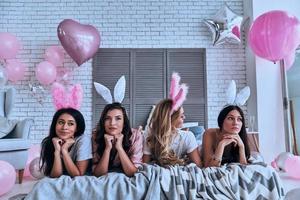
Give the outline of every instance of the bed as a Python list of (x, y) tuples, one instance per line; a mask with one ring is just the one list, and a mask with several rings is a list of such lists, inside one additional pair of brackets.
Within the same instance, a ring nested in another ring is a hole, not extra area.
[(283, 199), (284, 195), (284, 191), (279, 177), (273, 168), (261, 162), (257, 162), (249, 165), (233, 164), (228, 164), (221, 167), (212, 167), (200, 169), (196, 165), (192, 164), (185, 166), (174, 166), (167, 168), (163, 168), (156, 165), (144, 164), (133, 177), (127, 177), (123, 174), (114, 172), (98, 178), (93, 176), (84, 176), (72, 178), (68, 176), (62, 176), (59, 178), (43, 178), (35, 185), (33, 189), (24, 199), (41, 199), (45, 200), (62, 199), (70, 199), (74, 200), (89, 199), (136, 199), (170, 199), (174, 200), (179, 199), (214, 199), (218, 200), (235, 199), (247, 199), (251, 200), (258, 199)]

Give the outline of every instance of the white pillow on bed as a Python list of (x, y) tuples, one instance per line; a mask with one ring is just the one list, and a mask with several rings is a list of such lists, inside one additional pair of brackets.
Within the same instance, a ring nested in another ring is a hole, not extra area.
[(182, 129), (183, 128), (187, 128), (197, 126), (200, 124), (197, 122), (186, 122), (188, 123), (183, 123)]
[(202, 139), (204, 131), (205, 131), (204, 126), (199, 126), (199, 123), (197, 122), (186, 122), (188, 123), (184, 123), (182, 128), (183, 130), (187, 130), (191, 131), (194, 135), (196, 139), (198, 145), (201, 145), (202, 143)]

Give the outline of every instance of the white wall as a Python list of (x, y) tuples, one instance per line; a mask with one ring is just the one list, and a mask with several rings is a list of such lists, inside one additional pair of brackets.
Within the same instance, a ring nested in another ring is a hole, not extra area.
[[(285, 151), (285, 143), (284, 126), (282, 93), (280, 69), (279, 63), (275, 64), (271, 62), (255, 56), (255, 62), (256, 74), (257, 96), (257, 104), (258, 124), (260, 147), (262, 153), (267, 162), (269, 162), (281, 152)], [(291, 14), (296, 15), (300, 20), (300, 2), (296, 0), (277, 1), (267, 0), (262, 1), (260, 0), (252, 0), (253, 19), (266, 12), (272, 10), (283, 10), (287, 11)]]
[[(45, 1), (27, 0), (12, 1), (8, 0), (0, 0), (0, 32), (8, 32), (16, 34), (23, 44), (24, 48), (18, 57), (24, 61), (28, 67), (24, 81), (9, 85), (17, 88), (18, 96), (15, 112), (15, 118), (31, 117), (35, 120), (30, 136), (31, 141), (35, 143), (40, 142), (48, 133), (49, 124), (54, 111), (49, 93), (45, 99), (43, 105), (39, 105), (29, 92), (28, 83), (36, 80), (34, 74), (35, 66), (43, 60), (44, 50), (51, 45), (59, 44), (56, 32), (57, 25), (64, 19), (70, 18), (85, 23), (94, 25), (101, 32), (101, 47), (106, 48), (206, 48), (207, 56), (208, 114), (208, 126), (213, 127), (217, 125), (216, 120), (219, 111), (225, 103), (224, 92), (230, 79), (237, 79), (238, 89), (246, 85), (245, 54), (244, 45), (222, 45), (213, 47), (211, 41), (211, 35), (207, 27), (202, 23), (202, 19), (212, 17), (223, 5), (226, 0), (191, 0), (187, 1), (177, 0), (122, 0), (117, 1), (109, 0), (49, 0)], [(87, 132), (91, 131), (92, 72), (91, 61), (78, 68), (71, 59), (67, 57), (64, 67), (74, 69), (73, 82), (80, 82), (84, 88), (84, 101), (81, 109), (87, 122)], [(243, 14), (243, 0), (228, 0), (227, 3), (236, 13)]]

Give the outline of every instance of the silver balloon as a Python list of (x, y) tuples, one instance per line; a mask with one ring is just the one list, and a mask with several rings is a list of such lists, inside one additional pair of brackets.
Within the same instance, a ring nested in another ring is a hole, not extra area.
[(29, 86), (30, 94), (36, 99), (38, 103), (42, 105), (46, 97), (46, 91), (43, 87), (42, 85), (34, 83), (29, 83), (28, 86)]
[(210, 19), (204, 19), (204, 23), (208, 26), (212, 34), (213, 45), (219, 45), (226, 42), (228, 43), (232, 43), (237, 44), (241, 43), (241, 28), (243, 21), (243, 16), (237, 14), (229, 8), (227, 4), (225, 4), (215, 15), (215, 16)]
[(0, 67), (0, 86), (2, 86), (6, 85), (7, 81), (7, 79), (4, 68), (2, 67)]
[(44, 176), (43, 172), (40, 169), (40, 164), (39, 166), (40, 159), (39, 157), (34, 159), (30, 162), (29, 169), (30, 173), (34, 178), (39, 179), (43, 178)]

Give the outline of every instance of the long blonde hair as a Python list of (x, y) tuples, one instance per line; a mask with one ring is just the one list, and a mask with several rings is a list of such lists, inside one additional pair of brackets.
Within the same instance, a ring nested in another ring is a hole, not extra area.
[(179, 164), (180, 166), (185, 164), (184, 160), (179, 158), (171, 148), (170, 148), (174, 131), (176, 131), (176, 127), (173, 126), (175, 120), (179, 117), (180, 113), (180, 107), (176, 112), (171, 113), (173, 100), (169, 99), (164, 99), (157, 104), (150, 121), (149, 134), (147, 139), (147, 143), (151, 150), (152, 156), (159, 165), (164, 166)]

